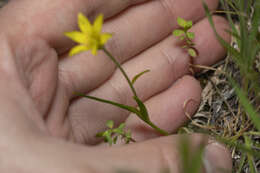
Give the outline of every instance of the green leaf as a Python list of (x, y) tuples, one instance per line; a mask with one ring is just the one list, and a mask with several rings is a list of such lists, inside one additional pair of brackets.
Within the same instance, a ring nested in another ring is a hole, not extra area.
[(178, 25), (185, 29), (185, 31), (189, 30), (192, 26), (193, 25), (192, 21), (187, 21), (184, 19), (180, 17), (178, 17), (177, 20)]
[(195, 34), (192, 32), (187, 32), (187, 37), (192, 40), (193, 39), (195, 38)]
[(119, 134), (123, 134), (124, 133), (123, 129), (115, 128), (117, 129), (113, 129), (113, 133)]
[(124, 129), (125, 127), (125, 123), (121, 123), (119, 127), (117, 128), (120, 129)]
[(182, 27), (182, 28), (186, 28), (187, 24), (187, 21), (184, 19), (180, 17), (178, 17), (177, 20), (178, 25)]
[(181, 36), (180, 39), (181, 41), (185, 39), (185, 36)]
[(96, 134), (96, 137), (103, 137), (104, 136), (104, 132), (100, 132)]
[(130, 139), (128, 138), (125, 139), (125, 144), (129, 144), (130, 143)]
[(131, 134), (132, 136), (131, 131), (127, 131), (129, 132), (126, 132), (125, 136), (128, 138), (131, 138)]
[(191, 46), (195, 44), (191, 41), (189, 40), (188, 40), (186, 40), (187, 44)]
[(185, 32), (183, 30), (177, 29), (173, 31), (173, 35), (177, 37), (178, 37), (185, 34)]
[(246, 153), (242, 153), (242, 156), (240, 160), (239, 167), (237, 173), (241, 173), (244, 165), (245, 163), (246, 157)]
[(107, 138), (107, 141), (111, 147), (112, 143), (113, 145), (113, 140), (110, 136), (110, 138)]
[(118, 136), (116, 136), (113, 138), (113, 142), (115, 145), (118, 139)]
[(193, 48), (189, 48), (188, 51), (189, 55), (193, 57), (197, 57), (197, 53)]
[(128, 131), (127, 133), (126, 131), (125, 138), (126, 136), (125, 140), (126, 145), (127, 144), (131, 141), (132, 137), (130, 136), (132, 136), (131, 131)]
[(235, 40), (241, 40), (241, 39), (240, 35), (233, 31), (228, 30), (224, 30), (231, 35), (237, 39)]
[(208, 7), (206, 3), (205, 2), (204, 0), (203, 2), (203, 6), (206, 12), (206, 17), (207, 15), (210, 24), (213, 29), (214, 32), (217, 37), (217, 38), (222, 45), (223, 46), (227, 49), (229, 53), (230, 53), (234, 56), (237, 57), (241, 57), (240, 53), (233, 47), (227, 42), (217, 33), (215, 25), (213, 21), (212, 16)]
[(76, 93), (76, 95), (84, 97), (90, 99), (101, 102), (113, 105), (129, 111), (130, 112), (137, 114), (140, 112), (136, 109), (137, 108), (131, 106), (125, 105), (118, 103), (112, 101), (99, 98), (91, 96), (86, 95), (81, 93)]
[(138, 105), (140, 110), (139, 114), (137, 114), (140, 118), (146, 122), (149, 122), (150, 121), (149, 117), (148, 112), (144, 104), (143, 103), (138, 97), (134, 96), (134, 98), (136, 101)]
[(247, 114), (248, 114), (256, 128), (257, 128), (259, 132), (260, 130), (260, 117), (258, 113), (257, 112), (257, 111), (250, 102), (245, 91), (243, 91), (240, 87), (239, 89), (238, 84), (236, 84), (234, 80), (230, 79), (232, 84), (234, 87), (237, 95), (241, 104), (244, 108)]
[(187, 135), (182, 135), (180, 140), (179, 143), (179, 149), (181, 162), (183, 170), (182, 172), (184, 173), (188, 173), (192, 172), (193, 173), (197, 173), (201, 172), (202, 165), (203, 161), (202, 156), (203, 158), (203, 153), (205, 148), (205, 144), (204, 143), (200, 143), (196, 150), (192, 151), (191, 148), (191, 142)]
[(111, 120), (109, 120), (106, 122), (106, 126), (111, 129), (113, 128), (114, 124), (115, 123)]
[(105, 131), (103, 135), (105, 138), (105, 142), (108, 142), (110, 146), (111, 144), (112, 146), (113, 141), (111, 135), (111, 131)]
[[(254, 159), (252, 155), (248, 153), (247, 152), (247, 157), (249, 164), (250, 173), (256, 173), (259, 171), (257, 171), (254, 163)], [(247, 136), (244, 136), (245, 141), (246, 145), (248, 148), (252, 148), (252, 143), (251, 139)]]
[(132, 84), (134, 84), (138, 78), (142, 76), (144, 74), (148, 72), (150, 72), (150, 70), (146, 70), (140, 73), (135, 76), (134, 77), (132, 80)]
[(191, 28), (193, 24), (192, 21), (187, 21), (185, 29), (186, 27), (187, 30)]

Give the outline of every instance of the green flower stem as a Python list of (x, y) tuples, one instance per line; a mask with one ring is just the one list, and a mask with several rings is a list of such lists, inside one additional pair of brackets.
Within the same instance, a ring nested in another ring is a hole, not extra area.
[[(141, 112), (143, 111), (140, 111), (135, 108), (130, 106), (117, 103), (111, 101), (98, 98), (91, 96), (84, 95), (79, 93), (78, 95), (81, 96), (94, 100), (110, 104), (116, 106), (121, 107), (119, 108), (125, 109), (133, 113), (134, 113), (151, 127), (157, 131), (161, 134), (165, 136), (169, 135), (169, 133), (161, 129), (151, 122), (148, 116), (148, 120), (146, 119), (145, 121), (144, 117), (145, 117)], [(113, 61), (120, 70), (127, 81), (135, 97), (139, 100), (139, 99), (131, 81), (124, 70), (121, 66), (119, 62), (117, 62), (117, 61), (109, 51), (104, 47), (102, 47), (101, 50), (103, 50), (108, 57)], [(145, 108), (144, 108), (145, 110), (147, 109)], [(142, 105), (144, 106), (143, 103)]]
[(145, 123), (149, 124), (153, 129), (154, 129), (160, 133), (161, 134), (165, 136), (171, 135), (166, 131), (161, 129), (154, 124), (150, 121)]
[[(141, 116), (139, 111), (135, 108), (130, 106), (121, 104), (107, 100), (91, 96), (85, 95), (86, 94), (76, 93), (76, 95), (84, 97), (90, 99), (105, 103), (113, 105), (119, 107), (135, 114), (140, 118), (142, 118), (139, 116)], [(161, 129), (151, 122), (152, 121), (146, 120), (142, 120), (146, 123), (151, 127), (157, 131), (161, 134), (165, 136), (169, 135), (169, 133)], [(133, 140), (132, 142), (134, 142)]]
[(99, 98), (91, 96), (85, 95), (86, 94), (76, 93), (76, 95), (84, 97), (90, 99), (105, 103), (119, 107), (133, 113), (138, 114), (139, 114), (139, 112), (136, 108), (126, 105), (125, 105), (118, 103), (112, 101)]
[(137, 94), (135, 90), (131, 81), (124, 70), (121, 66), (109, 51), (104, 47), (102, 47), (102, 49), (106, 54), (116, 65), (120, 70), (124, 76), (128, 83), (135, 97), (136, 96), (137, 98)]

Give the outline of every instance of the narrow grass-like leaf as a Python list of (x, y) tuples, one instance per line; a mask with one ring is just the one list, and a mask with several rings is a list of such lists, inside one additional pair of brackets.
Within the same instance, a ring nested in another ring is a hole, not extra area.
[(232, 30), (233, 31), (227, 30), (225, 31), (231, 35), (237, 39), (235, 40), (241, 40), (241, 39), (240, 35), (235, 32)]
[(189, 171), (189, 153), (190, 155), (189, 141), (187, 136), (182, 136), (180, 142), (179, 146), (179, 150), (181, 158), (182, 164), (182, 170), (183, 168), (182, 172), (185, 173), (189, 173), (190, 169)]
[(255, 2), (254, 7), (254, 11), (251, 24), (252, 29), (251, 27), (250, 37), (253, 37), (250, 39), (255, 40), (256, 38), (258, 33), (258, 29), (260, 17), (260, 2), (258, 1), (259, 2)]
[[(236, 141), (232, 141), (229, 139), (219, 136), (214, 136), (214, 138), (220, 142), (225, 144), (231, 147), (234, 147), (241, 151), (245, 153), (249, 153), (253, 156), (257, 158), (260, 158), (260, 152), (256, 152), (251, 148), (250, 148), (247, 146), (238, 142), (236, 139)], [(209, 133), (204, 133), (207, 134)]]
[(194, 154), (191, 162), (191, 166), (190, 170), (194, 170), (192, 172), (196, 173), (200, 173), (202, 168), (203, 160), (202, 161), (203, 154), (205, 147), (202, 143)]
[(132, 84), (134, 84), (138, 78), (139, 78), (144, 74), (150, 72), (150, 70), (146, 70), (140, 73), (135, 76), (134, 77), (132, 80)]
[(237, 57), (240, 57), (240, 53), (228, 43), (217, 33), (214, 22), (213, 21), (211, 14), (207, 5), (203, 0), (203, 6), (206, 12), (206, 14), (210, 23), (210, 24), (212, 27), (214, 32), (217, 37), (217, 38), (222, 45), (223, 46), (233, 55)]
[(139, 116), (140, 118), (146, 122), (149, 122), (150, 121), (147, 109), (146, 108), (142, 101), (138, 98), (134, 96), (134, 101), (135, 99), (138, 105), (140, 110), (138, 111), (140, 111)]
[[(249, 164), (250, 173), (257, 173), (258, 171), (256, 169), (254, 162), (254, 160), (251, 154), (247, 153), (247, 157)], [(251, 139), (247, 136), (244, 136), (246, 146), (250, 148), (252, 143)]]
[(243, 153), (241, 158), (240, 159), (239, 167), (237, 173), (241, 173), (244, 165), (245, 163), (246, 157), (246, 153)]
[(129, 111), (136, 114), (139, 114), (139, 112), (136, 108), (126, 105), (121, 104), (114, 102), (112, 102), (112, 101), (99, 98), (91, 96), (85, 95), (86, 94), (77, 93), (78, 96), (80, 96), (90, 99), (105, 103), (113, 105)]
[[(232, 30), (232, 33), (235, 33), (233, 34), (239, 36), (239, 32), (235, 25), (233, 21), (230, 13), (226, 13), (227, 15), (228, 20)], [(227, 6), (226, 1), (222, 0), (221, 1), (222, 6), (223, 6), (227, 9), (229, 10), (229, 7), (230, 6), (234, 10), (237, 15), (239, 15), (239, 13), (237, 9), (236, 9), (232, 3), (228, 2), (227, 3), (230, 5), (228, 6), (228, 4)], [(236, 40), (238, 44), (239, 48), (240, 46), (240, 40)]]
[(195, 151), (193, 151), (189, 148), (191, 148), (191, 142), (187, 135), (182, 135), (181, 138), (179, 145), (179, 150), (182, 163), (182, 172), (185, 173), (191, 173), (189, 172), (196, 173), (200, 173), (202, 168), (202, 162), (203, 162), (202, 158), (205, 146), (205, 144), (201, 143), (197, 148)]
[(259, 132), (260, 130), (260, 116), (257, 112), (253, 107), (247, 97), (246, 93), (240, 88), (238, 86), (235, 82), (234, 80), (230, 79), (231, 82), (235, 89), (237, 95), (241, 104), (244, 108), (247, 113), (251, 119), (253, 123), (258, 130)]

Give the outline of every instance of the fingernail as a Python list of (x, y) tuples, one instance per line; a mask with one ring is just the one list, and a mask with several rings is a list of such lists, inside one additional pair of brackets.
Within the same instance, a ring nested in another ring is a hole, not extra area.
[(232, 162), (229, 151), (223, 145), (219, 143), (214, 141), (215, 142), (210, 142), (206, 147), (203, 162), (206, 173), (230, 173), (232, 168)]

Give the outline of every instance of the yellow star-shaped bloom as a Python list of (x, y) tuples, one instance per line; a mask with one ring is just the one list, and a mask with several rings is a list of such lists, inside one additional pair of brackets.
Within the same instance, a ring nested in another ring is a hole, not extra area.
[(70, 57), (81, 52), (85, 51), (90, 50), (93, 55), (97, 55), (97, 50), (101, 49), (104, 45), (112, 36), (111, 34), (107, 33), (101, 33), (103, 22), (103, 15), (100, 14), (95, 20), (93, 24), (93, 26), (86, 17), (81, 13), (79, 13), (78, 16), (78, 24), (80, 31), (81, 32), (77, 31), (67, 32), (64, 34), (71, 39), (79, 44), (71, 49), (69, 53)]

